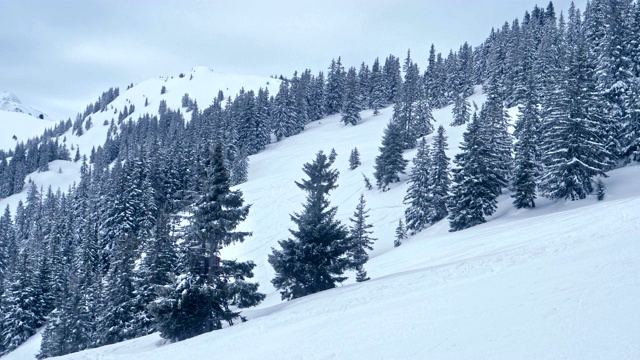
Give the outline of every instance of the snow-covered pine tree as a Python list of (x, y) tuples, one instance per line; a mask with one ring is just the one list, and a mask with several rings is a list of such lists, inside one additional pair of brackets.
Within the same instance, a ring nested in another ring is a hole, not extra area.
[(453, 159), (457, 166), (452, 170), (454, 183), (451, 190), (451, 195), (448, 202), (448, 207), (450, 226), (450, 231), (462, 230), (486, 222), (484, 216), (489, 216), (495, 212), (497, 205), (497, 199), (502, 183), (497, 177), (495, 171), (491, 171), (492, 163), (489, 154), (492, 145), (489, 138), (483, 137), (486, 132), (484, 128), (488, 125), (474, 113), (471, 122), (467, 124), (467, 129), (463, 136), (463, 141), (460, 146), (461, 152)]
[(372, 245), (376, 238), (371, 237), (372, 231), (370, 230), (373, 226), (367, 222), (369, 209), (366, 209), (366, 201), (363, 194), (361, 194), (359, 202), (353, 215), (353, 217), (349, 218), (352, 224), (349, 229), (350, 234), (351, 248), (348, 255), (352, 262), (352, 267), (357, 271), (356, 280), (358, 282), (369, 280), (366, 272), (364, 269), (364, 264), (368, 261), (369, 257), (366, 250), (373, 250)]
[(603, 115), (601, 110), (605, 108), (597, 91), (595, 80), (595, 67), (589, 56), (588, 44), (586, 43), (580, 13), (573, 5), (570, 10), (566, 42), (568, 48), (564, 67), (557, 74), (555, 91), (553, 99), (548, 105), (542, 127), (542, 143), (541, 147), (543, 168), (543, 173), (540, 180), (539, 187), (543, 195), (551, 199), (568, 199), (575, 200), (584, 198), (593, 191), (592, 179), (597, 176), (606, 176), (604, 172), (610, 165), (611, 155), (605, 147), (606, 134), (602, 132)]
[(156, 320), (158, 329), (163, 337), (174, 340), (182, 340), (205, 332), (220, 329), (223, 321), (231, 325), (238, 319), (244, 320), (233, 307), (242, 308), (254, 306), (264, 299), (264, 295), (257, 292), (258, 285), (244, 280), (253, 276), (252, 270), (256, 265), (252, 262), (241, 262), (219, 259), (219, 250), (230, 244), (243, 241), (251, 233), (236, 231), (237, 225), (247, 217), (249, 210), (249, 205), (243, 205), (242, 193), (238, 190), (230, 190), (229, 175), (225, 165), (223, 146), (219, 144), (209, 154), (209, 158), (206, 165), (207, 172), (206, 193), (197, 201), (188, 231), (184, 250), (191, 260), (186, 267), (185, 272), (177, 277), (172, 285), (167, 285), (160, 288), (159, 298), (151, 304), (149, 309)]
[(344, 95), (342, 111), (341, 112), (342, 116), (341, 121), (346, 125), (357, 125), (361, 120), (360, 114), (361, 104), (359, 85), (355, 67), (351, 67), (348, 71), (346, 79), (345, 95)]
[(279, 242), (281, 250), (274, 249), (267, 259), (277, 274), (271, 282), (280, 291), (282, 298), (290, 300), (332, 288), (347, 278), (343, 276), (344, 271), (350, 268), (352, 263), (345, 256), (351, 248), (348, 230), (335, 218), (337, 207), (330, 207), (327, 193), (337, 187), (338, 170), (331, 169), (332, 163), (324, 153), (320, 151), (313, 162), (304, 164), (303, 170), (309, 178), (295, 184), (307, 193), (307, 200), (301, 213), (292, 214), (291, 219), (297, 226), (299, 230), (290, 230), (293, 237)]
[(432, 224), (443, 219), (448, 215), (447, 204), (451, 182), (449, 174), (450, 160), (445, 153), (448, 148), (447, 139), (444, 128), (441, 124), (438, 129), (433, 141), (431, 156), (431, 163), (429, 187), (428, 192), (430, 196), (431, 206), (429, 221)]
[(514, 133), (517, 141), (514, 145), (514, 151), (515, 155), (513, 172), (510, 181), (510, 189), (512, 192), (513, 203), (516, 208), (531, 208), (535, 207), (537, 180), (540, 174), (539, 134), (540, 124), (540, 115), (538, 110), (538, 106), (534, 92), (532, 74), (530, 74), (528, 88), (522, 93), (525, 103), (520, 108), (520, 112)]
[(378, 57), (376, 58), (372, 67), (370, 78), (371, 93), (370, 95), (371, 103), (371, 107), (374, 111), (373, 114), (374, 116), (379, 114), (379, 109), (383, 107), (386, 103), (384, 83), (384, 80)]
[(465, 99), (463, 94), (459, 94), (455, 97), (454, 106), (452, 111), (453, 119), (454, 119), (450, 126), (459, 126), (464, 124), (468, 122), (470, 118), (471, 112), (471, 106), (469, 102)]
[(413, 234), (418, 233), (430, 224), (430, 218), (432, 217), (430, 213), (431, 209), (430, 179), (431, 159), (430, 148), (423, 137), (418, 147), (418, 151), (413, 161), (413, 168), (408, 181), (409, 185), (407, 192), (404, 198), (404, 203), (409, 205), (405, 210), (406, 228)]
[(42, 325), (43, 318), (39, 315), (41, 304), (38, 298), (38, 292), (33, 260), (30, 256), (28, 249), (23, 249), (18, 256), (16, 267), (5, 291), (0, 297), (0, 306), (2, 309), (0, 316), (0, 328), (2, 332), (0, 339), (0, 356), (14, 350), (36, 332), (37, 328)]
[(339, 56), (337, 61), (332, 59), (327, 76), (326, 94), (325, 101), (326, 101), (325, 108), (327, 115), (339, 113), (343, 107), (343, 102), (345, 91), (346, 74), (340, 58)]
[(374, 166), (375, 170), (374, 176), (376, 179), (377, 186), (380, 190), (384, 191), (388, 190), (388, 185), (393, 182), (398, 182), (400, 173), (404, 173), (408, 161), (404, 159), (402, 155), (404, 148), (402, 138), (402, 131), (395, 122), (391, 121), (385, 129), (380, 149), (380, 154), (376, 157)]
[(349, 161), (349, 169), (352, 170), (356, 169), (357, 167), (361, 165), (360, 155), (358, 150), (356, 146), (352, 150), (350, 154)]
[(296, 122), (295, 113), (293, 108), (293, 102), (290, 95), (288, 83), (286, 81), (282, 81), (278, 93), (275, 98), (272, 110), (272, 124), (274, 133), (276, 137), (277, 141), (295, 134), (296, 132)]
[(394, 247), (397, 247), (401, 245), (403, 240), (407, 239), (407, 231), (405, 225), (402, 220), (401, 218), (398, 223), (398, 225), (395, 232), (396, 236), (396, 237), (394, 241)]

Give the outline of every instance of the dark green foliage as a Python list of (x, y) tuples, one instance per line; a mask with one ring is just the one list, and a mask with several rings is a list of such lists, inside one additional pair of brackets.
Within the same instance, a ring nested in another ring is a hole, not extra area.
[(290, 230), (293, 237), (288, 239), (279, 241), (282, 250), (273, 249), (269, 257), (269, 262), (274, 268), (276, 275), (272, 282), (275, 287), (280, 290), (283, 299), (290, 300), (318, 292), (334, 288), (337, 282), (342, 282), (347, 278), (343, 276), (344, 271), (352, 267), (352, 263), (347, 256), (352, 247), (347, 229), (335, 217), (337, 207), (330, 207), (328, 193), (337, 187), (338, 170), (331, 169), (332, 163), (321, 150), (312, 163), (306, 163), (302, 169), (309, 178), (295, 184), (307, 193), (307, 201), (301, 213), (295, 213), (291, 215), (291, 219), (297, 226), (298, 230)]
[(431, 200), (430, 185), (431, 173), (431, 158), (430, 149), (424, 138), (420, 143), (416, 157), (413, 160), (414, 165), (408, 181), (409, 185), (407, 192), (404, 198), (404, 203), (409, 205), (405, 210), (406, 228), (414, 234), (422, 230), (430, 224)]
[(358, 150), (359, 149), (355, 148), (351, 151), (349, 159), (349, 169), (352, 170), (356, 169), (357, 167), (361, 165), (360, 155)]
[(375, 171), (374, 176), (376, 180), (378, 188), (383, 191), (387, 191), (390, 183), (399, 181), (399, 174), (404, 172), (408, 161), (403, 158), (402, 154), (404, 149), (401, 129), (398, 124), (394, 122), (390, 122), (384, 132), (382, 140), (382, 145), (379, 149), (380, 153), (375, 160)]
[(264, 299), (264, 295), (257, 292), (258, 285), (244, 281), (253, 276), (252, 271), (255, 265), (251, 262), (220, 261), (219, 252), (224, 246), (237, 242), (242, 242), (251, 233), (235, 231), (240, 222), (247, 218), (250, 206), (243, 205), (242, 193), (238, 190), (231, 191), (229, 175), (225, 165), (223, 148), (219, 143), (214, 151), (210, 151), (205, 167), (207, 174), (204, 195), (197, 201), (190, 226), (188, 230), (185, 252), (190, 260), (185, 264), (186, 272), (177, 277), (172, 285), (162, 286), (158, 298), (149, 306), (149, 310), (156, 319), (157, 327), (163, 337), (174, 340), (182, 340), (209, 331), (220, 329), (224, 321), (231, 325), (238, 319), (244, 320), (238, 311), (231, 310), (232, 305), (241, 308), (254, 306)]
[(351, 67), (347, 73), (345, 91), (342, 107), (342, 122), (346, 125), (350, 124), (356, 126), (361, 120), (360, 113), (362, 101), (360, 97), (360, 91), (355, 68)]
[(396, 233), (396, 237), (394, 241), (394, 247), (397, 247), (401, 245), (403, 240), (407, 239), (407, 231), (405, 225), (402, 220), (401, 218), (398, 223), (398, 225), (395, 232)]
[(354, 216), (348, 219), (352, 222), (349, 230), (352, 247), (349, 252), (349, 256), (352, 260), (352, 265), (357, 271), (356, 282), (362, 282), (368, 280), (367, 274), (364, 268), (364, 264), (368, 261), (369, 257), (366, 250), (373, 250), (372, 244), (376, 239), (371, 237), (372, 231), (370, 230), (373, 226), (367, 222), (368, 214), (369, 210), (366, 207), (366, 202), (364, 198), (364, 194), (361, 194), (359, 202), (353, 215)]

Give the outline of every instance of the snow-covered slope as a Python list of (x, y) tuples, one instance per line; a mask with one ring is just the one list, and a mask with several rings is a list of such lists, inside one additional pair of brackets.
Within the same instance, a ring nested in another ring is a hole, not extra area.
[[(385, 193), (365, 189), (361, 172), (370, 177), (382, 133), (392, 111), (389, 107), (373, 118), (371, 111), (363, 111), (363, 122), (354, 127), (342, 125), (336, 115), (310, 124), (303, 133), (268, 146), (266, 150), (250, 158), (249, 181), (240, 186), (248, 203), (253, 203), (248, 220), (242, 226), (255, 234), (247, 241), (224, 250), (223, 257), (255, 260), (256, 276), (268, 298), (259, 307), (244, 312), (251, 321), (174, 344), (166, 344), (157, 334), (63, 357), (67, 359), (111, 359), (116, 360), (205, 358), (260, 359), (575, 359), (640, 359), (640, 260), (640, 189), (637, 185), (640, 166), (630, 166), (610, 172), (605, 200), (598, 203), (594, 198), (573, 202), (553, 202), (541, 199), (534, 210), (514, 210), (508, 193), (500, 197), (498, 210), (487, 224), (450, 234), (446, 220), (410, 238), (401, 247), (393, 248), (394, 229), (405, 208), (402, 202), (406, 188), (405, 178)], [(265, 259), (279, 239), (289, 237), (290, 213), (300, 210), (305, 196), (292, 182), (303, 178), (302, 165), (321, 149), (328, 153), (334, 147), (339, 155), (335, 165), (340, 171), (339, 188), (332, 193), (331, 203), (339, 207), (338, 217), (344, 221), (351, 216), (361, 192), (365, 193), (377, 241), (366, 268), (372, 281), (354, 284), (352, 276), (342, 287), (284, 303), (269, 282), (274, 272)], [(464, 127), (449, 128), (451, 107), (433, 111), (438, 124), (446, 125), (451, 157), (457, 152)], [(357, 145), (364, 164), (354, 171), (348, 171), (348, 154)], [(2, 360), (22, 360), (36, 348), (33, 341)], [(485, 98), (478, 92), (471, 98), (480, 104)], [(414, 150), (404, 155), (412, 159)]]
[[(256, 91), (260, 88), (267, 88), (272, 95), (276, 94), (281, 81), (267, 77), (218, 73), (206, 67), (196, 67), (181, 76), (156, 78), (143, 81), (126, 90), (121, 89), (120, 96), (110, 103), (107, 110), (90, 115), (92, 127), (84, 132), (82, 136), (77, 136), (70, 130), (61, 137), (60, 142), (65, 142), (69, 148), (79, 148), (82, 155), (89, 157), (92, 148), (100, 146), (104, 144), (111, 119), (118, 120), (118, 113), (126, 107), (130, 108), (132, 104), (136, 110), (126, 118), (135, 120), (145, 114), (157, 115), (160, 101), (165, 100), (169, 109), (181, 109), (186, 119), (190, 120), (190, 114), (182, 106), (182, 98), (186, 92), (192, 100), (196, 100), (201, 110), (209, 106), (221, 89), (226, 97), (233, 97), (243, 89)], [(41, 135), (45, 128), (54, 127), (54, 123), (37, 119), (24, 114), (0, 111), (0, 149), (12, 149), (18, 141), (26, 141), (28, 138)], [(54, 191), (59, 187), (65, 192), (69, 186), (80, 180), (79, 165), (68, 161), (56, 161), (47, 172), (29, 174), (27, 178), (33, 180), (39, 188), (47, 189), (51, 185)], [(13, 210), (20, 200), (26, 199), (26, 185), (24, 191), (5, 199), (0, 199), (0, 209), (4, 209), (8, 204)], [(161, 95), (161, 90), (164, 85), (166, 92)], [(16, 135), (17, 140), (12, 138)]]
[(24, 114), (26, 113), (5, 111), (0, 110), (0, 150), (8, 150), (13, 149), (18, 142), (25, 142), (30, 138), (42, 135), (45, 129), (49, 128), (53, 128), (56, 124), (50, 120), (42, 119)]
[(11, 112), (21, 113), (37, 118), (44, 119), (48, 119), (48, 116), (41, 111), (29, 106), (23, 104), (15, 94), (10, 92), (2, 91), (4, 92), (0, 92), (0, 111), (4, 111)]

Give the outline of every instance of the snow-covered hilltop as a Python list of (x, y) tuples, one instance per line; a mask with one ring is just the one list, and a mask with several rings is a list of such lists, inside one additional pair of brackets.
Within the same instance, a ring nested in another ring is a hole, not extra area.
[(47, 115), (41, 111), (29, 106), (23, 104), (15, 94), (7, 91), (2, 91), (0, 94), (0, 111), (14, 112), (19, 113), (27, 114), (27, 115), (41, 119), (48, 119)]

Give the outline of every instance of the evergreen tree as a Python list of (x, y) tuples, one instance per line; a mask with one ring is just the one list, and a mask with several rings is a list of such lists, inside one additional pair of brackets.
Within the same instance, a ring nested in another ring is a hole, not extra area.
[(358, 79), (355, 68), (351, 67), (348, 72), (346, 79), (346, 83), (345, 96), (343, 101), (342, 116), (342, 122), (346, 125), (350, 124), (356, 126), (361, 120), (360, 116), (361, 104), (361, 100), (359, 94), (360, 93)]
[(450, 231), (462, 230), (486, 222), (484, 216), (489, 216), (495, 212), (497, 205), (497, 198), (501, 190), (502, 182), (496, 169), (491, 168), (496, 165), (492, 163), (490, 155), (493, 146), (490, 142), (490, 138), (482, 135), (487, 135), (485, 120), (474, 115), (463, 136), (463, 141), (459, 148), (463, 151), (454, 158), (457, 168), (452, 169), (454, 182), (448, 204), (450, 227)]
[(375, 160), (375, 171), (374, 176), (376, 180), (378, 188), (383, 191), (387, 190), (390, 183), (399, 181), (399, 173), (404, 173), (408, 161), (403, 158), (402, 153), (404, 148), (402, 138), (402, 133), (400, 128), (395, 122), (390, 122), (384, 132), (382, 141), (382, 145), (379, 149), (380, 153)]
[(601, 125), (605, 122), (602, 113), (603, 105), (596, 89), (594, 64), (590, 60), (579, 12), (571, 7), (567, 36), (568, 52), (564, 67), (558, 77), (553, 102), (549, 102), (549, 108), (545, 111), (546, 117), (543, 122), (543, 136), (541, 150), (542, 154), (543, 172), (539, 186), (542, 193), (550, 199), (568, 199), (575, 200), (584, 198), (593, 191), (592, 177), (605, 176), (604, 172), (610, 165), (611, 155), (605, 147), (605, 134)]
[(229, 175), (225, 165), (223, 146), (218, 144), (210, 154), (207, 164), (207, 177), (206, 192), (197, 202), (187, 236), (186, 251), (192, 259), (185, 272), (177, 277), (172, 285), (163, 286), (160, 290), (160, 297), (150, 305), (150, 311), (156, 319), (158, 329), (163, 337), (175, 340), (180, 340), (210, 331), (220, 329), (223, 321), (232, 325), (237, 318), (243, 319), (238, 311), (233, 311), (231, 307), (244, 308), (254, 306), (264, 299), (264, 295), (257, 292), (258, 285), (244, 280), (253, 276), (252, 270), (256, 265), (252, 262), (240, 262), (220, 259), (218, 255), (221, 248), (230, 244), (243, 241), (250, 233), (235, 230), (241, 221), (246, 220), (250, 207), (243, 204), (242, 194), (239, 190), (231, 191)]
[(430, 150), (424, 138), (420, 143), (416, 157), (413, 160), (414, 165), (408, 181), (409, 185), (404, 199), (404, 203), (409, 205), (405, 210), (406, 227), (413, 234), (418, 233), (430, 224), (430, 207), (431, 203), (430, 184), (430, 179), (431, 159)]
[(395, 232), (396, 233), (396, 237), (394, 241), (394, 247), (397, 247), (401, 245), (403, 240), (407, 239), (407, 233), (405, 225), (402, 220), (401, 218), (398, 223), (398, 225)]
[(378, 57), (376, 58), (372, 67), (370, 78), (371, 93), (370, 96), (371, 102), (370, 107), (374, 110), (373, 114), (374, 116), (379, 114), (379, 109), (383, 107), (386, 103), (385, 91), (384, 84), (384, 80), (381, 67), (380, 66)]
[(447, 201), (449, 197), (449, 190), (451, 183), (449, 172), (450, 160), (445, 153), (448, 148), (447, 139), (445, 135), (445, 131), (443, 126), (439, 126), (437, 133), (433, 140), (431, 158), (430, 179), (428, 183), (429, 187), (428, 191), (430, 198), (431, 206), (429, 222), (432, 224), (443, 219), (448, 215), (447, 206)]
[(336, 282), (342, 282), (347, 278), (343, 276), (344, 271), (352, 267), (352, 263), (347, 256), (352, 247), (347, 228), (334, 218), (337, 211), (337, 207), (330, 207), (327, 193), (337, 187), (338, 170), (331, 169), (332, 163), (321, 150), (313, 162), (304, 165), (303, 170), (309, 178), (295, 184), (307, 193), (307, 201), (301, 213), (294, 213), (291, 217), (292, 221), (298, 226), (298, 230), (290, 230), (293, 238), (278, 241), (282, 250), (273, 249), (268, 259), (277, 274), (271, 283), (279, 290), (283, 299), (293, 299), (336, 287)]
[(357, 167), (361, 165), (360, 155), (358, 150), (356, 146), (351, 152), (350, 154), (349, 161), (349, 169), (352, 170), (356, 169)]
[(371, 237), (372, 231), (368, 230), (374, 226), (367, 223), (368, 214), (369, 210), (366, 207), (366, 202), (362, 193), (359, 202), (353, 215), (353, 217), (349, 218), (352, 223), (349, 230), (352, 244), (352, 247), (349, 252), (349, 256), (352, 260), (352, 266), (357, 270), (356, 281), (361, 282), (368, 280), (367, 274), (363, 267), (369, 258), (369, 257), (365, 250), (373, 250), (372, 244), (376, 239)]
[(454, 106), (452, 111), (453, 119), (454, 119), (450, 126), (459, 126), (464, 124), (468, 122), (470, 118), (470, 105), (468, 101), (464, 98), (463, 94), (458, 94), (455, 98)]
[(533, 90), (533, 84), (530, 82), (529, 90), (523, 95), (526, 99), (525, 105), (520, 107), (520, 113), (516, 125), (516, 129), (514, 133), (518, 141), (514, 145), (515, 160), (514, 161), (514, 168), (510, 183), (510, 189), (512, 192), (513, 203), (516, 208), (531, 208), (535, 207), (536, 192), (537, 180), (540, 174), (539, 155), (539, 139), (540, 117), (537, 103), (534, 97)]
[(332, 60), (327, 76), (326, 101), (325, 108), (327, 115), (335, 114), (341, 111), (343, 107), (343, 100), (345, 96), (346, 75), (343, 67), (340, 56), (337, 61)]

